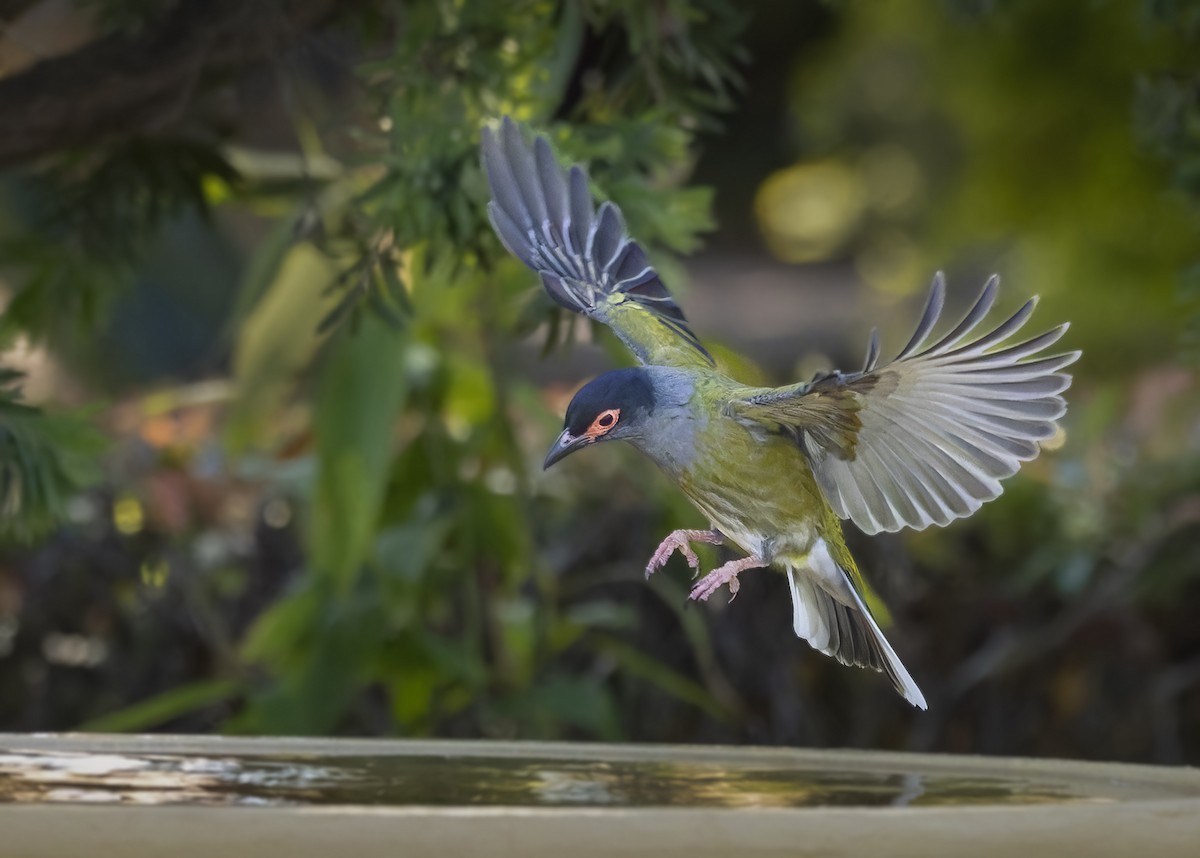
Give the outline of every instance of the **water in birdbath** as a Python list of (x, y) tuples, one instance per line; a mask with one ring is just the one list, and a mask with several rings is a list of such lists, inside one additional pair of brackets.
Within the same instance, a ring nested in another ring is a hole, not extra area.
[(417, 746), (388, 753), (325, 753), (284, 749), (275, 753), (236, 753), (236, 744), (227, 754), (214, 747), (207, 753), (172, 753), (159, 750), (90, 753), (76, 750), (14, 749), (0, 753), (0, 803), (115, 802), (142, 804), (560, 807), (871, 807), (969, 804), (1002, 805), (1126, 800), (1141, 796), (1200, 795), (1200, 789), (1184, 790), (1132, 781), (1073, 779), (1038, 770), (1021, 773), (930, 769), (917, 762), (899, 760), (888, 766), (863, 765), (868, 759), (855, 757), (832, 768), (824, 755), (686, 751), (665, 752), (661, 749), (609, 754), (543, 755), (536, 746), (523, 756), (489, 755), (486, 748), (455, 749), (451, 745), (434, 754)]
[(997, 778), (924, 776), (919, 773), (830, 772), (811, 768), (782, 769), (752, 765), (541, 759), (337, 756), (329, 757), (292, 755), (197, 758), (166, 754), (91, 755), (54, 752), (26, 752), (0, 755), (0, 800), (15, 802), (104, 802), (229, 804), (557, 806), (570, 805), (629, 806), (733, 806), (751, 804), (788, 807), (835, 805), (875, 806), (963, 802), (1020, 803), (1085, 799), (1062, 783)]
[(0, 855), (8, 842), (22, 845), (16, 854), (148, 855), (153, 854), (258, 855), (264, 838), (290, 855), (325, 855), (340, 848), (363, 855), (404, 840), (406, 855), (439, 855), (484, 848), (493, 856), (560, 855), (562, 837), (573, 836), (572, 858), (656, 847), (694, 855), (793, 855), (801, 841), (812, 854), (849, 854), (886, 844), (889, 855), (1008, 854), (988, 846), (1087, 848), (1090, 854), (1200, 854), (1200, 771), (1082, 763), (840, 751), (486, 742), (447, 742), (0, 735)]

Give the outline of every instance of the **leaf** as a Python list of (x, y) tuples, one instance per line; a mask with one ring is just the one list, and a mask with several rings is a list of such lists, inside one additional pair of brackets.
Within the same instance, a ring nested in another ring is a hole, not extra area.
[[(391, 715), (407, 734), (427, 732), (434, 713), (434, 697), (438, 687), (445, 679), (440, 670), (433, 665), (414, 636), (405, 634), (385, 650), (388, 661), (396, 668), (388, 671), (389, 664), (385, 664), (383, 670), (391, 700)], [(392, 674), (390, 680), (385, 677), (388, 672)]]
[(253, 699), (246, 710), (228, 724), (229, 731), (239, 733), (267, 732), (292, 735), (326, 735), (334, 731), (364, 681), (363, 667), (378, 644), (376, 629), (367, 624), (344, 623), (340, 628), (321, 634), (305, 652), (303, 660), (267, 690)]
[(554, 675), (545, 679), (525, 692), (514, 696), (497, 705), (498, 714), (516, 719), (534, 729), (538, 735), (561, 735), (563, 726), (575, 727), (601, 739), (613, 741), (621, 738), (620, 722), (611, 696), (603, 685), (587, 678)]
[(411, 316), (414, 311), (404, 284), (401, 279), (399, 266), (389, 258), (385, 257), (380, 260), (379, 267), (384, 283), (384, 290), (406, 315)]
[(208, 706), (227, 700), (242, 693), (242, 686), (239, 681), (231, 679), (209, 679), (181, 685), (143, 701), (111, 713), (90, 720), (76, 728), (82, 732), (120, 733), (125, 732), (144, 732)]
[(393, 456), (393, 424), (406, 396), (405, 356), (408, 343), (404, 335), (373, 316), (364, 316), (356, 336), (344, 331), (333, 343), (317, 384), (314, 427), (318, 464), (317, 480), (312, 505), (311, 552), (315, 573), (332, 576), (340, 588), (347, 588), (372, 547)]
[(319, 578), (310, 589), (292, 598), (290, 606), (276, 614), (276, 622), (258, 630), (244, 648), (244, 653), (267, 652), (273, 657), (268, 662), (280, 675), (263, 690), (252, 694), (245, 709), (225, 726), (230, 732), (245, 733), (327, 734), (335, 730), (365, 683), (378, 679), (377, 656), (384, 643), (383, 607), (374, 593), (364, 588), (335, 596), (327, 581)]
[(239, 284), (235, 305), (231, 313), (231, 323), (242, 326), (248, 317), (277, 282), (282, 268), (297, 244), (294, 234), (295, 226), (294, 220), (280, 217), (272, 227), (266, 238), (261, 242), (247, 264)]
[(478, 361), (469, 359), (457, 354), (450, 354), (446, 360), (447, 381), (443, 409), (448, 424), (474, 427), (487, 421), (494, 414), (496, 393), (487, 368)]
[(323, 601), (317, 587), (311, 585), (293, 592), (278, 600), (259, 616), (247, 634), (241, 648), (241, 657), (248, 662), (265, 662), (277, 670), (287, 670), (293, 667), (292, 659), (304, 649), (306, 640), (316, 627), (319, 621)]
[(30, 407), (22, 402), (19, 385), (22, 374), (0, 367), (0, 536), (27, 542), (45, 533), (65, 517), (67, 504), (70, 499), (99, 477), (97, 459), (105, 443), (103, 437), (82, 412), (53, 413)]
[(337, 273), (333, 263), (310, 244), (297, 244), (284, 254), (274, 278), (241, 327), (234, 347), (233, 364), (235, 398), (226, 438), (235, 451), (245, 448), (262, 434), (264, 423), (281, 405), (299, 372), (310, 364), (322, 340), (313, 330), (332, 301), (322, 293)]
[(605, 635), (597, 638), (596, 648), (614, 659), (626, 674), (640, 677), (671, 696), (702, 709), (711, 716), (725, 723), (733, 721), (736, 713), (721, 704), (707, 689), (625, 642)]

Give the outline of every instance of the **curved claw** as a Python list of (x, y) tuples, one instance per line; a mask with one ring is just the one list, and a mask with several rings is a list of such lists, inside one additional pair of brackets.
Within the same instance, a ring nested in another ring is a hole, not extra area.
[(695, 584), (689, 596), (693, 600), (705, 601), (727, 583), (730, 591), (729, 603), (734, 600), (740, 588), (740, 584), (735, 575), (727, 581), (720, 580), (710, 581), (711, 574)]
[(738, 574), (749, 569), (760, 568), (767, 566), (767, 562), (758, 557), (750, 556), (731, 561), (715, 569), (695, 584), (690, 594), (689, 598), (693, 600), (705, 601), (723, 586), (728, 585), (731, 593), (730, 602), (735, 598), (740, 588), (739, 582), (737, 578)]
[(689, 530), (676, 530), (669, 534), (658, 547), (647, 565), (645, 574), (647, 579), (658, 569), (665, 565), (675, 551), (679, 551), (684, 557), (689, 566), (699, 574), (700, 560), (689, 544), (693, 541), (711, 544), (720, 544), (722, 540), (720, 534), (713, 531)]

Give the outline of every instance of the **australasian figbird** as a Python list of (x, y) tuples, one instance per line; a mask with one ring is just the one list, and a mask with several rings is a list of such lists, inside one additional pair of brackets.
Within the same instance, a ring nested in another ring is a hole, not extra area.
[(642, 365), (605, 372), (579, 389), (567, 408), (564, 427), (544, 460), (547, 468), (578, 449), (606, 441), (627, 440), (673, 479), (710, 524), (709, 529), (675, 530), (664, 539), (645, 568), (648, 577), (679, 550), (698, 575), (700, 563), (690, 543), (728, 544), (745, 553), (702, 576), (689, 596), (704, 601), (725, 585), (736, 595), (741, 572), (768, 567), (783, 571), (789, 584), (794, 632), (816, 649), (843, 663), (884, 671), (907, 702), (926, 709), (925, 698), (880, 629), (864, 597), (865, 584), (844, 540), (841, 523), (846, 518), (868, 534), (945, 525), (970, 514), (1002, 492), (1001, 482), (1038, 454), (1067, 408), (1062, 395), (1071, 380), (1062, 370), (1080, 357), (1077, 351), (1046, 354), (1067, 330), (1067, 323), (1013, 343), (1035, 307), (1035, 298), (989, 331), (982, 325), (997, 296), (998, 278), (989, 279), (976, 303), (950, 332), (929, 340), (944, 307), (945, 279), (938, 273), (913, 337), (893, 360), (881, 364), (879, 332), (873, 332), (861, 371), (821, 373), (810, 381), (781, 387), (749, 387), (724, 374), (693, 331), (611, 201), (596, 207), (582, 167), (561, 168), (544, 136), (528, 144), (517, 125), (506, 117), (497, 129), (483, 129), (482, 157), (492, 194), (487, 212), (505, 248), (537, 273), (553, 301), (610, 327)]

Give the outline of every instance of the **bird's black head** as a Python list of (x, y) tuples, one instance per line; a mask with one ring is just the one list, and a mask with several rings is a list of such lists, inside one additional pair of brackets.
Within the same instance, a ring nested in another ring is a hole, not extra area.
[(636, 432), (643, 419), (654, 410), (655, 394), (647, 372), (640, 367), (609, 371), (597, 377), (577, 392), (567, 409), (564, 428), (547, 455), (544, 467), (548, 467), (576, 450), (599, 441), (620, 439)]

